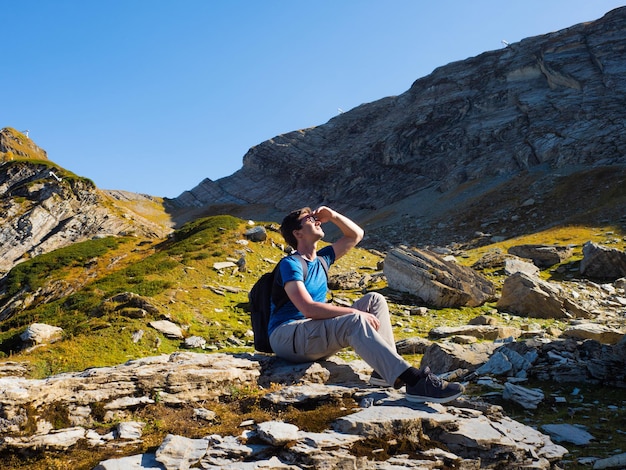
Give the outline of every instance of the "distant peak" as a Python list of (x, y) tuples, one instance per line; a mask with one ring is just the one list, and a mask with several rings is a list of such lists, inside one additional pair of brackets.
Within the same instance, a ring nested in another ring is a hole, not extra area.
[(28, 131), (21, 132), (9, 127), (0, 130), (0, 161), (2, 162), (22, 159), (37, 160), (47, 160), (47, 155), (46, 151), (37, 146), (28, 136)]

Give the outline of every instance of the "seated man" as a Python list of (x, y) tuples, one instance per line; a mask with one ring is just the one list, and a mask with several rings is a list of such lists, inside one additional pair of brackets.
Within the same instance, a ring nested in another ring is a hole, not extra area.
[[(459, 397), (465, 390), (461, 384), (445, 382), (430, 372), (429, 368), (420, 370), (412, 366), (397, 353), (387, 303), (383, 296), (377, 293), (368, 293), (350, 308), (326, 303), (327, 275), (319, 258), (324, 258), (328, 267), (361, 241), (364, 233), (361, 227), (348, 218), (327, 207), (323, 206), (313, 211), (309, 207), (294, 211), (285, 217), (281, 226), (281, 232), (286, 241), (307, 262), (307, 276), (304, 280), (302, 266), (299, 259), (289, 256), (280, 261), (280, 280), (290, 300), (278, 309), (273, 306), (268, 329), (271, 345), (276, 355), (293, 362), (307, 362), (329, 357), (345, 347), (351, 347), (375, 370), (369, 383), (399, 388), (406, 383), (406, 399), (416, 402), (435, 402), (444, 403)], [(317, 243), (324, 238), (322, 223), (333, 222), (344, 235), (331, 245), (317, 251)]]

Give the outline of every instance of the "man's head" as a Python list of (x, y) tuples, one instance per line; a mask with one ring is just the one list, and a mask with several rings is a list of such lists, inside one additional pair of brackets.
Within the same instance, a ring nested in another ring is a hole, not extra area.
[(290, 212), (283, 220), (280, 229), (282, 235), (285, 240), (292, 248), (297, 249), (298, 243), (297, 238), (293, 232), (302, 229), (302, 224), (308, 215), (312, 214), (312, 210), (308, 207), (306, 207)]

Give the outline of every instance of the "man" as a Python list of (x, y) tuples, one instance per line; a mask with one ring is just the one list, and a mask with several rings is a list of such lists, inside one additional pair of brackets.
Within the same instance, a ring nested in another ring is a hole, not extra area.
[[(289, 256), (280, 261), (280, 280), (290, 300), (286, 304), (276, 310), (273, 305), (268, 329), (271, 345), (276, 355), (293, 362), (308, 362), (328, 357), (349, 345), (375, 370), (369, 382), (376, 385), (400, 387), (406, 384), (406, 399), (416, 402), (435, 402), (444, 403), (459, 397), (464, 391), (464, 387), (456, 383), (448, 383), (431, 374), (429, 367), (422, 370), (413, 367), (397, 353), (387, 303), (383, 296), (377, 293), (368, 293), (350, 308), (326, 303), (327, 278), (321, 258), (330, 266), (362, 240), (364, 232), (355, 222), (328, 207), (322, 206), (315, 210), (305, 208), (291, 212), (282, 222), (281, 232), (286, 241), (307, 262), (307, 276), (304, 280), (301, 262), (296, 258)], [(328, 222), (336, 224), (343, 236), (331, 245), (317, 251), (317, 244), (325, 236), (321, 225)]]

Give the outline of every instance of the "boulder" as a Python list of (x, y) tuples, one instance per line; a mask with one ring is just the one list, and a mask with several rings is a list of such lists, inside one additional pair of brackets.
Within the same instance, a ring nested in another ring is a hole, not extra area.
[(154, 454), (138, 454), (120, 458), (113, 458), (106, 460), (100, 462), (93, 470), (163, 470), (164, 467), (157, 461)]
[(79, 441), (85, 437), (86, 431), (83, 427), (79, 426), (75, 427), (55, 430), (51, 430), (47, 433), (28, 436), (13, 437), (9, 436), (3, 437), (3, 446), (17, 449), (42, 448), (54, 450), (64, 450), (76, 445)]
[(578, 426), (567, 424), (546, 424), (541, 427), (541, 429), (550, 435), (555, 442), (566, 442), (581, 446), (590, 444), (591, 441), (595, 439), (590, 433)]
[(535, 264), (526, 262), (516, 257), (506, 258), (504, 268), (505, 274), (509, 276), (518, 272), (524, 273), (531, 277), (539, 275), (540, 270)]
[(500, 347), (490, 358), (487, 362), (474, 371), (478, 375), (492, 375), (496, 376), (503, 375), (513, 377), (525, 378), (532, 366), (532, 361), (536, 360), (536, 355), (529, 354), (523, 355), (507, 347)]
[(496, 305), (499, 310), (508, 312), (523, 316), (538, 318), (569, 318), (588, 317), (589, 313), (576, 304), (570, 299), (556, 285), (528, 275), (518, 272), (507, 278), (503, 285), (501, 296)]
[(513, 246), (508, 249), (508, 253), (522, 258), (529, 259), (539, 268), (546, 268), (562, 262), (572, 256), (573, 252), (572, 248), (568, 246), (544, 245), (530, 244)]
[(193, 439), (171, 434), (166, 436), (162, 443), (155, 453), (156, 460), (164, 465), (166, 469), (188, 469), (195, 466), (206, 453), (209, 443), (208, 438)]
[(245, 235), (246, 239), (251, 241), (258, 242), (265, 241), (267, 238), (267, 232), (264, 226), (257, 226), (246, 230)]
[(507, 258), (507, 255), (503, 253), (499, 247), (486, 253), (477, 261), (471, 267), (478, 270), (485, 269), (492, 269), (501, 267), (504, 265)]
[[(502, 455), (508, 455), (521, 467), (521, 462), (526, 462), (523, 467), (532, 463), (527, 460), (529, 448), (533, 448), (536, 453), (535, 468), (549, 468), (548, 460), (553, 460), (555, 455), (561, 455), (568, 450), (554, 444), (539, 432), (505, 417), (497, 420), (490, 420), (478, 412), (433, 404), (427, 406), (413, 407), (400, 401), (390, 406), (374, 406), (338, 419), (333, 427), (339, 432), (377, 438), (402, 437), (417, 444), (423, 435), (437, 435), (437, 440), (443, 443), (448, 450), (459, 456), (466, 456), (474, 454), (480, 449), (481, 463), (480, 468), (491, 468)], [(473, 466), (474, 462), (459, 462), (454, 468), (479, 468)], [(542, 465), (537, 461), (546, 458)], [(427, 466), (419, 468), (434, 468)]]
[(580, 272), (585, 276), (591, 278), (604, 279), (613, 281), (626, 276), (626, 252), (596, 244), (592, 242), (588, 242), (583, 245), (583, 258), (580, 264)]
[(432, 345), (432, 341), (419, 337), (413, 337), (409, 338), (403, 339), (396, 341), (396, 349), (398, 353), (402, 355), (415, 354), (424, 354), (427, 348)]
[(192, 336), (187, 338), (186, 338), (183, 345), (185, 348), (192, 349), (205, 349), (207, 341), (203, 338), (198, 336)]
[(288, 423), (277, 421), (267, 421), (269, 422), (260, 423), (257, 427), (257, 432), (262, 440), (267, 443), (276, 446), (286, 445), (290, 442), (298, 440), (299, 437), (298, 432), (299, 430), (297, 426)]
[(431, 251), (420, 249), (409, 249), (405, 247), (399, 247), (391, 250), (384, 260), (384, 273), (390, 288), (417, 296), (429, 305), (440, 308), (470, 306), (478, 306), (494, 298), (495, 290), (493, 283), (472, 269), (444, 259)]
[(592, 339), (604, 344), (618, 344), (626, 335), (625, 331), (602, 324), (585, 322), (576, 324), (569, 327), (563, 332), (563, 335), (568, 337), (580, 339)]
[(599, 459), (594, 462), (593, 466), (593, 470), (608, 469), (617, 469), (626, 467), (626, 453), (622, 453), (603, 459)]
[(213, 268), (218, 271), (220, 271), (229, 268), (233, 268), (238, 267), (237, 264), (231, 261), (224, 261), (222, 262), (217, 262), (213, 264)]
[(174, 339), (181, 339), (184, 337), (182, 329), (179, 326), (172, 322), (167, 320), (159, 320), (157, 321), (153, 321), (149, 323), (149, 327), (150, 326), (165, 335), (166, 337)]
[(142, 431), (145, 426), (145, 423), (133, 421), (123, 422), (118, 424), (116, 434), (119, 439), (136, 440), (142, 438)]
[(24, 342), (26, 346), (30, 346), (51, 343), (62, 339), (63, 329), (61, 328), (41, 323), (33, 323), (20, 335), (20, 339)]
[(539, 403), (540, 403), (544, 400), (545, 396), (541, 389), (531, 389), (508, 382), (505, 385), (502, 397), (506, 400), (513, 401), (526, 409), (536, 409)]
[(443, 343), (434, 343), (424, 351), (420, 367), (428, 366), (434, 374), (440, 374), (459, 369), (466, 369), (472, 371), (481, 365), (487, 362), (493, 351), (502, 345), (491, 343), (479, 343), (464, 346), (452, 343), (445, 342)]

